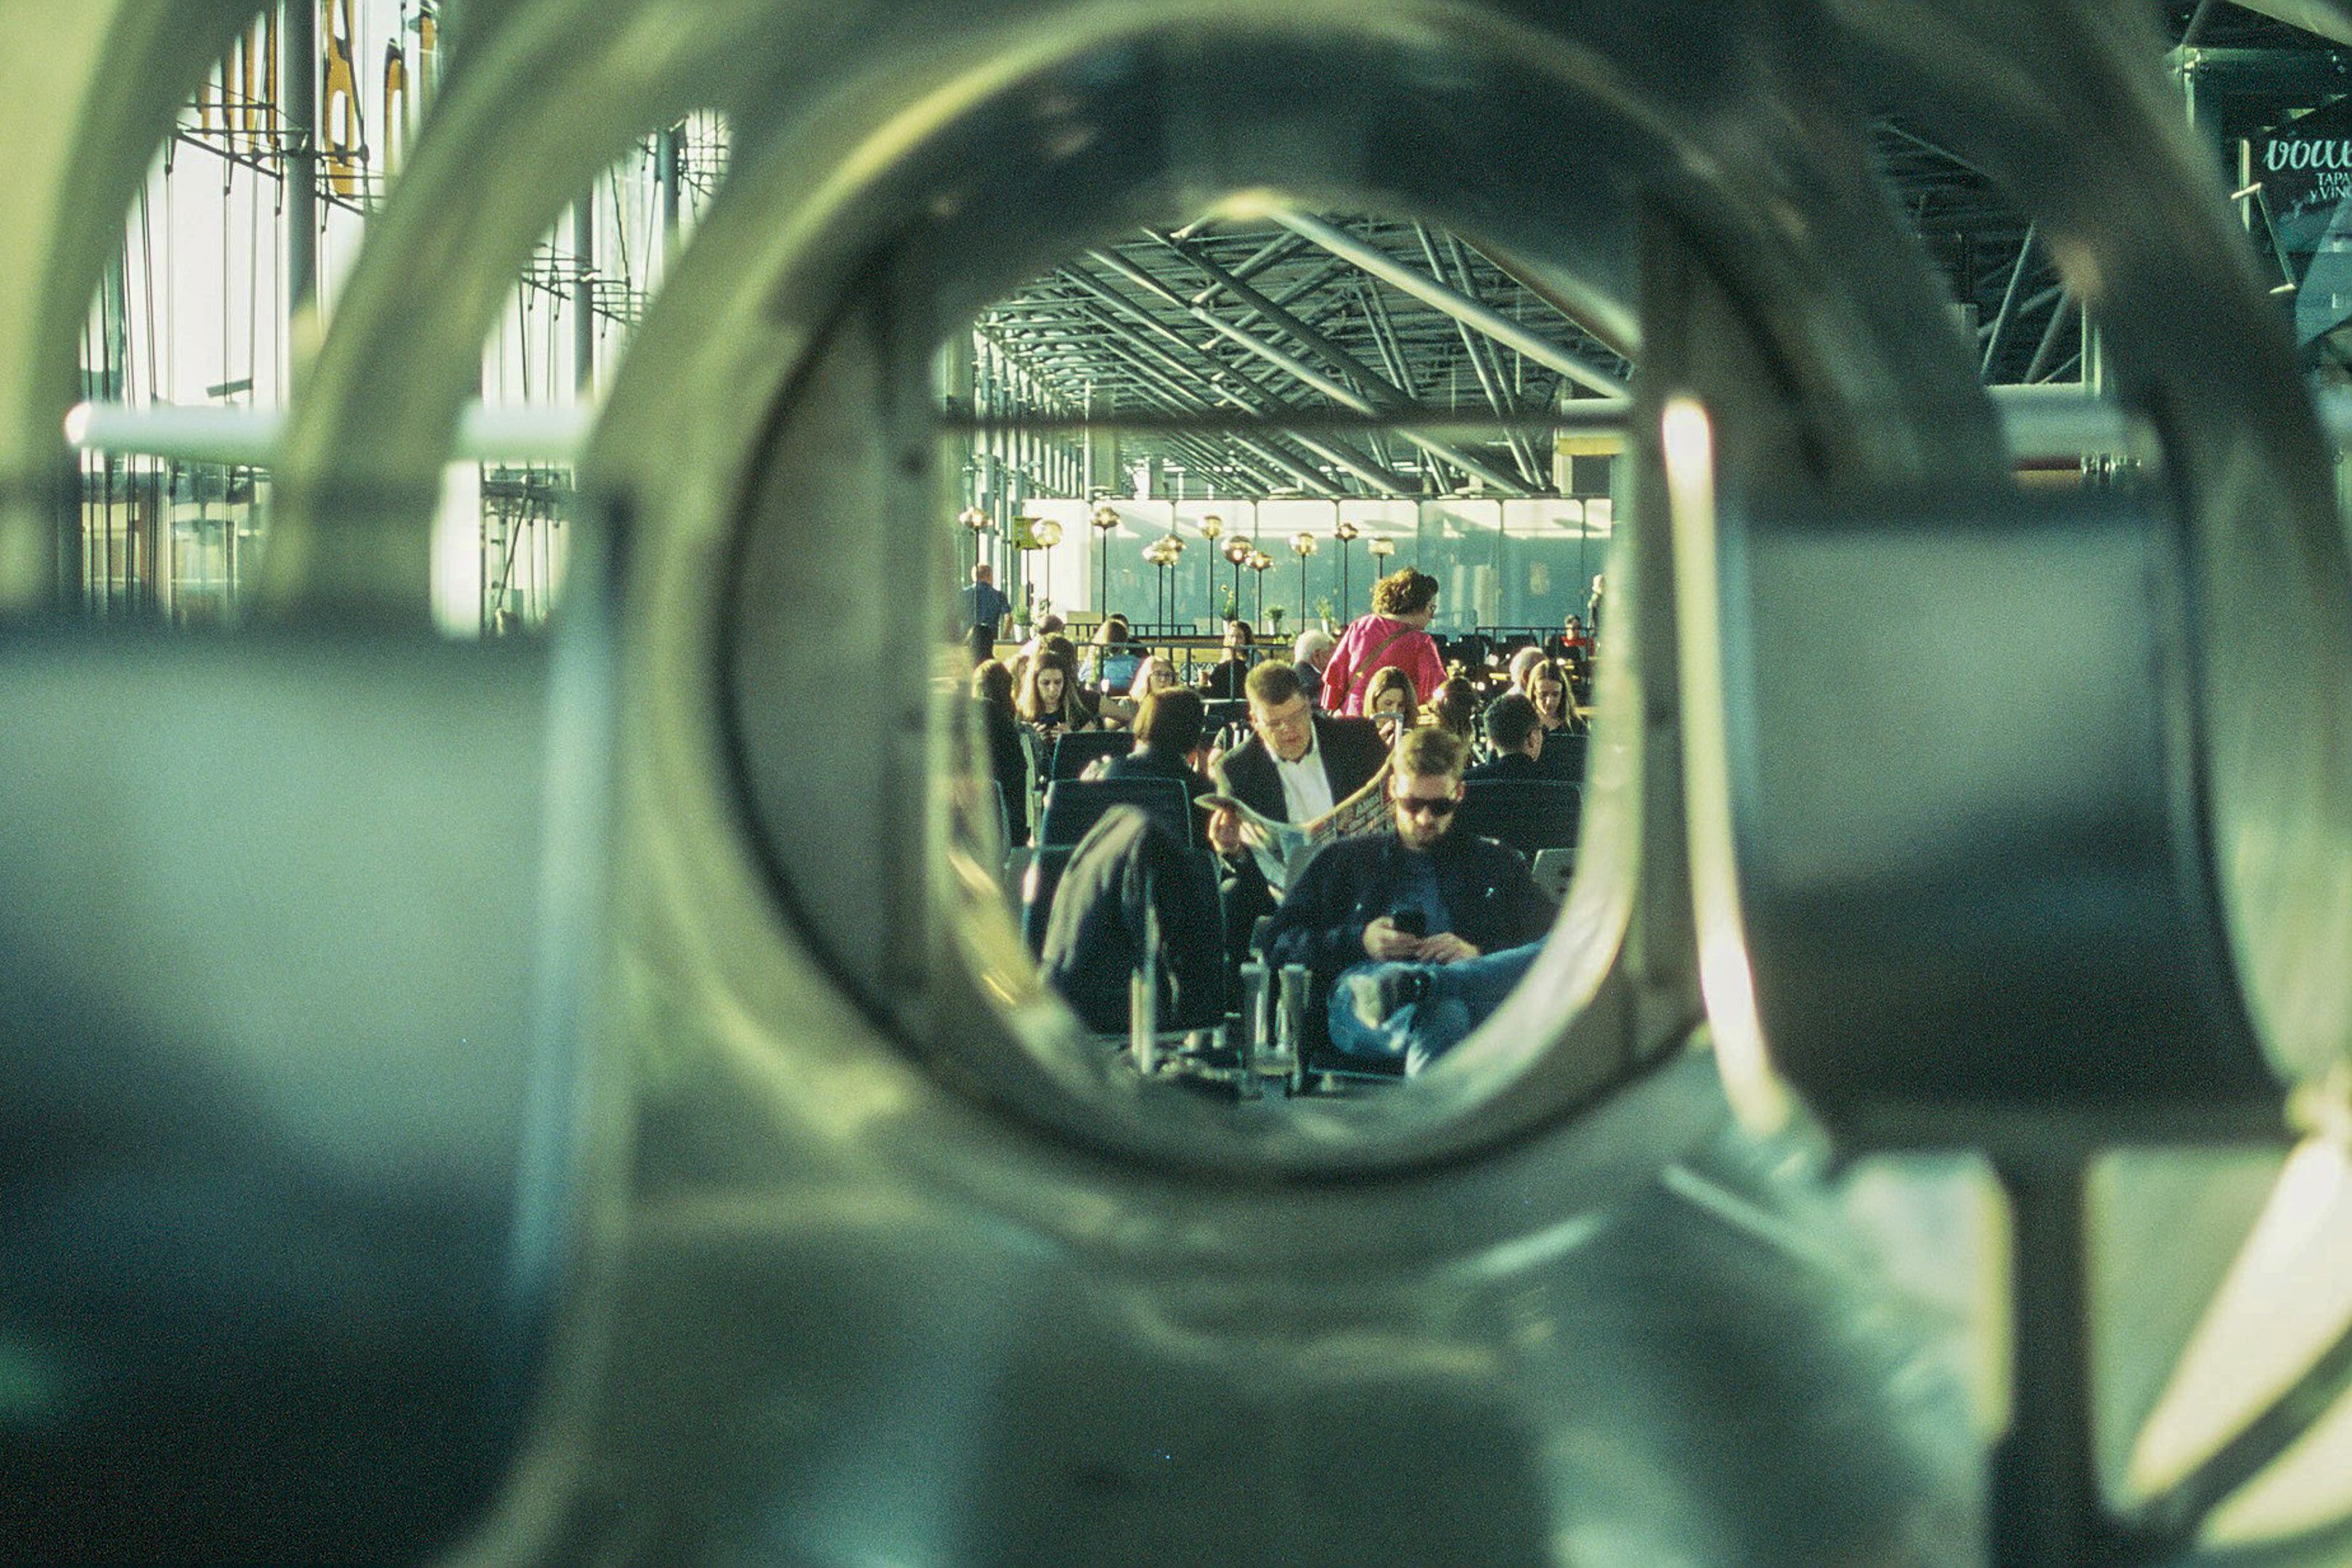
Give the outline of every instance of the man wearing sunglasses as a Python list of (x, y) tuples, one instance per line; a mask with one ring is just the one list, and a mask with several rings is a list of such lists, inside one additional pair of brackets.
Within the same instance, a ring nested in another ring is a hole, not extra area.
[(1330, 991), (1329, 1032), (1333, 1046), (1350, 1054), (1402, 1058), (1409, 1075), (1444, 1054), (1494, 1012), (1528, 967), (1557, 911), (1535, 887), (1519, 855), (1492, 840), (1453, 831), (1466, 754), (1465, 742), (1442, 728), (1406, 731), (1394, 752), (1389, 787), (1395, 832), (1333, 841), (1308, 859), (1269, 926), (1265, 947), (1273, 964), (1304, 963)]

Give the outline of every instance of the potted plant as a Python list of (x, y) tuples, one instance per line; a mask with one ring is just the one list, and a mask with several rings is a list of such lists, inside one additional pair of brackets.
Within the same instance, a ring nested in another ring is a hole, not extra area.
[(1333, 601), (1328, 595), (1318, 598), (1314, 606), (1321, 629), (1327, 634), (1336, 635), (1336, 628), (1334, 624), (1335, 607)]
[(1281, 636), (1286, 612), (1285, 606), (1278, 604), (1267, 607), (1266, 614), (1271, 625), (1272, 635), (1278, 639)]

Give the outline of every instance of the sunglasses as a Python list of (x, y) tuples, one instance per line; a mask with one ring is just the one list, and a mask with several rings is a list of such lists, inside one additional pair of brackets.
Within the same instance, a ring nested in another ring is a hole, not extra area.
[(1433, 797), (1397, 796), (1392, 798), (1398, 808), (1409, 814), (1426, 813), (1442, 818), (1453, 815), (1461, 803), (1455, 799), (1444, 796)]

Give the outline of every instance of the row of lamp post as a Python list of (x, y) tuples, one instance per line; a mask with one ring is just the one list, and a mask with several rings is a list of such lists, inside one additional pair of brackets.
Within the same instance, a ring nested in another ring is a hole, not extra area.
[[(1157, 569), (1156, 619), (1163, 626), (1173, 621), (1176, 595), (1173, 575), (1187, 544), (1180, 535), (1171, 532), (1144, 546), (1143, 559)], [(1274, 563), (1253, 541), (1234, 537), (1220, 552), (1234, 570), (1231, 601), (1237, 615), (1240, 608), (1240, 574), (1245, 566), (1256, 574), (1255, 619), (1263, 619), (1265, 573)], [(1053, 519), (1023, 520), (1025, 525), (1012, 541), (1020, 551), (1046, 550), (1046, 599), (1051, 600), (1052, 548), (1061, 542), (1064, 529)], [(1116, 509), (1107, 504), (1096, 507), (1088, 521), (1097, 532), (1100, 589), (1097, 603), (1108, 614), (1109, 533), (1122, 521)], [(1351, 521), (1340, 521), (1332, 534), (1339, 547), (1340, 609), (1342, 621), (1350, 616), (1349, 547), (1362, 531)], [(1317, 537), (1303, 530), (1289, 540), (1300, 567), (1299, 624), (1306, 624), (1308, 562), (1320, 547)], [(971, 506), (959, 514), (959, 521), (973, 535), (975, 565), (980, 558), (983, 537), (997, 531), (983, 510)], [(1393, 539), (1376, 534), (1366, 544), (1376, 563), (1383, 563), (1397, 549)], [(1200, 533), (1213, 547), (1226, 531), (1222, 518), (1213, 513), (1202, 519)], [(1209, 588), (1214, 594), (1214, 557), (1209, 567)]]

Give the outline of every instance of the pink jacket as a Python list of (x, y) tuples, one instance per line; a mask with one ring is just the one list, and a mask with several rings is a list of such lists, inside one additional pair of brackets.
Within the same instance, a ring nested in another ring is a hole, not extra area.
[(1326, 711), (1344, 715), (1360, 715), (1365, 689), (1377, 669), (1391, 667), (1402, 668), (1413, 684), (1417, 702), (1427, 702), (1446, 677), (1433, 637), (1424, 631), (1410, 629), (1402, 622), (1372, 613), (1352, 623), (1341, 637), (1324, 670), (1321, 704)]

